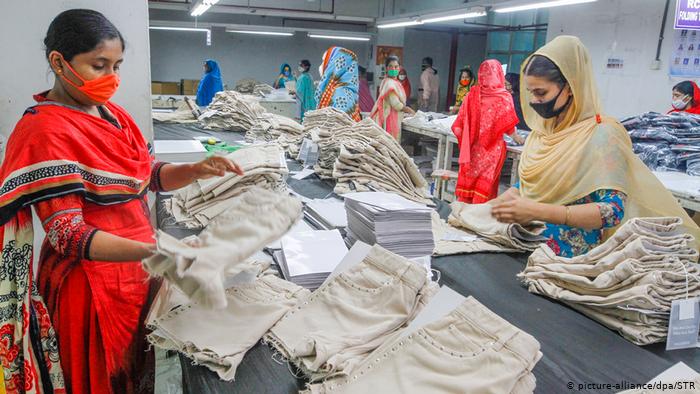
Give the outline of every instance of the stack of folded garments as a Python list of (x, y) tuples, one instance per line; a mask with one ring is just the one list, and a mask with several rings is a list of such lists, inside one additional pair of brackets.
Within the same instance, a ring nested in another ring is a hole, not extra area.
[(194, 301), (204, 307), (215, 308), (226, 307), (225, 280), (251, 268), (245, 261), (256, 252), (287, 233), (301, 216), (302, 204), (297, 198), (260, 188), (253, 188), (231, 201), (227, 210), (207, 225), (197, 238), (187, 241), (180, 241), (160, 231), (157, 235), (157, 251), (155, 255), (143, 261), (144, 267), (151, 275), (164, 277)]
[(700, 296), (700, 269), (695, 263), (698, 259), (698, 252), (693, 248), (694, 238), (681, 230), (681, 218), (634, 218), (625, 223), (605, 242), (584, 255), (571, 258), (557, 257), (553, 251), (544, 245), (532, 254), (524, 271), (519, 275), (530, 292), (547, 296), (561, 301), (612, 329), (616, 330), (624, 337), (635, 344), (642, 345), (663, 341), (667, 335), (669, 317), (672, 301)]
[(283, 152), (279, 146), (275, 144), (267, 145), (256, 145), (240, 149), (230, 154), (226, 157), (237, 163), (244, 171), (244, 175), (240, 176), (234, 173), (228, 173), (222, 177), (217, 177), (198, 181), (185, 188), (176, 191), (166, 206), (177, 222), (192, 228), (204, 227), (215, 217), (228, 209), (233, 202), (232, 198), (254, 187), (281, 191), (286, 189), (284, 177), (288, 172)]
[(522, 251), (511, 247), (507, 247), (490, 241), (486, 238), (479, 236), (472, 232), (460, 228), (454, 227), (442, 220), (437, 212), (432, 212), (433, 237), (435, 242), (435, 247), (433, 251), (433, 256), (444, 256), (461, 254), (494, 252), (507, 253), (516, 253)]
[(216, 94), (212, 102), (204, 113), (198, 118), (204, 128), (208, 129), (230, 131), (248, 131), (262, 115), (266, 112), (255, 97), (243, 95), (233, 91), (223, 91)]
[(521, 251), (525, 252), (537, 249), (547, 238), (541, 235), (547, 227), (541, 222), (533, 222), (525, 226), (516, 223), (508, 224), (502, 223), (493, 218), (490, 204), (467, 204), (460, 202), (452, 202), (451, 207), (452, 211), (447, 221), (451, 226), (471, 232), (489, 242), (509, 250)]
[(255, 96), (264, 96), (272, 93), (275, 89), (270, 85), (262, 83), (263, 84), (256, 84), (253, 89), (252, 94)]
[[(533, 393), (537, 382), (532, 371), (542, 356), (539, 343), (534, 337), (519, 329), (491, 311), (472, 297), (466, 298), (443, 286), (432, 299), (406, 328), (398, 331), (349, 371), (327, 378), (323, 382), (310, 384), (302, 394), (322, 394), (339, 392), (348, 394), (373, 392), (386, 393), (417, 394), (437, 392), (450, 393)], [(445, 298), (451, 293), (455, 294), (455, 298)]]
[(424, 267), (375, 245), (362, 261), (328, 280), (303, 303), (286, 314), (270, 331), (264, 339), (314, 381), (322, 380), (332, 375), (347, 374), (373, 351), (414, 318), (438, 290), (436, 283), (429, 280)]
[(245, 94), (253, 94), (255, 87), (260, 83), (256, 80), (251, 78), (243, 78), (237, 82), (233, 90), (240, 93)]
[(303, 125), (306, 132), (310, 132), (312, 129), (317, 128), (324, 130), (334, 130), (346, 126), (352, 126), (355, 122), (347, 113), (332, 107), (325, 107), (320, 109), (306, 112), (304, 116)]
[(229, 381), (234, 379), (237, 368), (247, 351), (257, 344), (267, 331), (283, 316), (309, 295), (309, 291), (269, 274), (260, 274), (250, 283), (227, 288), (225, 292), (226, 307), (222, 309), (207, 309), (197, 302), (187, 301), (183, 294), (166, 282), (157, 295), (155, 304), (163, 304), (169, 307), (149, 318), (147, 324), (152, 333), (148, 335), (149, 342), (161, 349), (179, 351), (198, 365), (202, 365), (215, 372), (221, 379)]
[(152, 117), (154, 121), (164, 123), (180, 123), (178, 124), (196, 123), (198, 120), (194, 115), (191, 109), (187, 103), (183, 101), (175, 111), (171, 112), (153, 112)]
[(432, 231), (432, 209), (408, 200), (396, 194), (376, 192), (361, 192), (344, 195), (348, 221), (347, 239), (352, 244), (358, 240), (371, 245), (378, 244), (392, 252), (408, 258), (422, 257), (431, 255), (435, 246)]
[(265, 141), (270, 142), (274, 141), (279, 143), (285, 151), (289, 150), (291, 145), (297, 145), (296, 151), (301, 143), (304, 135), (304, 129), (301, 124), (287, 117), (275, 114), (266, 113), (257, 119), (255, 124), (249, 129), (245, 136), (247, 142)]

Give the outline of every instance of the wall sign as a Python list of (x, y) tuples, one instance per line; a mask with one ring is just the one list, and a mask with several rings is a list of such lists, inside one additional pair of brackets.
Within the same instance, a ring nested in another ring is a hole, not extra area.
[(677, 0), (674, 29), (679, 29), (700, 30), (700, 0)]
[(676, 77), (700, 77), (700, 31), (696, 30), (685, 30), (675, 30), (669, 69), (669, 75)]

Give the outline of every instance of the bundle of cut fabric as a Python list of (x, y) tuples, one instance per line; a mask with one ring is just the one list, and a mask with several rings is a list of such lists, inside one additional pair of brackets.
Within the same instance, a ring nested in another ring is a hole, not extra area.
[(508, 224), (497, 221), (491, 214), (492, 205), (488, 204), (467, 204), (460, 202), (452, 202), (451, 207), (452, 211), (448, 219), (448, 224), (459, 229), (464, 229), (506, 250), (514, 250), (524, 252), (533, 251), (548, 239), (541, 235), (546, 228), (544, 222), (533, 222), (525, 226), (515, 223)]
[(401, 257), (375, 245), (361, 262), (327, 281), (300, 305), (289, 312), (271, 329), (264, 339), (315, 382), (336, 375), (345, 375), (396, 332), (410, 322), (428, 302), (438, 289), (438, 285), (428, 279), (425, 268), (405, 258)]
[(178, 106), (178, 101), (176, 98), (172, 97), (163, 96), (159, 96), (157, 97), (152, 99), (152, 108), (174, 108)]
[(265, 84), (256, 84), (253, 89), (252, 94), (255, 96), (263, 96), (267, 95), (271, 93), (275, 90), (271, 85)]
[(208, 309), (196, 302), (189, 301), (178, 289), (165, 282), (157, 296), (154, 306), (163, 305), (158, 312), (148, 318), (147, 323), (152, 332), (147, 338), (152, 344), (162, 349), (179, 351), (198, 365), (202, 365), (217, 373), (221, 379), (229, 381), (234, 379), (237, 368), (247, 351), (252, 348), (275, 323), (302, 300), (308, 297), (309, 291), (266, 272), (259, 272), (251, 283), (237, 284), (224, 290), (227, 304), (224, 309)]
[(519, 276), (528, 287), (530, 292), (547, 296), (561, 301), (616, 331), (634, 344), (643, 345), (662, 341), (666, 338), (671, 305), (674, 300), (700, 297), (700, 269), (697, 264), (698, 251), (693, 248), (694, 238), (681, 230), (681, 218), (634, 218), (625, 223), (605, 242), (584, 255), (571, 258), (559, 257), (544, 244), (532, 254), (525, 269)]
[(240, 93), (245, 94), (253, 94), (256, 86), (260, 84), (257, 80), (249, 78), (243, 78), (237, 82), (233, 90)]
[(244, 175), (240, 176), (234, 173), (228, 173), (224, 176), (205, 180), (200, 180), (185, 188), (176, 191), (171, 199), (166, 203), (166, 207), (174, 217), (176, 221), (192, 228), (197, 228), (205, 226), (215, 217), (228, 209), (236, 201), (231, 198), (241, 194), (254, 187), (280, 191), (285, 190), (284, 175), (288, 173), (283, 151), (277, 144), (256, 145), (240, 149), (226, 156), (244, 169)]
[(154, 121), (164, 123), (181, 123), (179, 124), (195, 123), (199, 121), (194, 115), (191, 109), (187, 103), (183, 101), (175, 111), (171, 112), (153, 112), (152, 117)]
[(660, 171), (679, 171), (686, 172), (690, 175), (700, 175), (700, 116), (683, 112), (676, 112), (666, 115), (651, 112), (625, 119), (622, 123), (628, 131), (632, 140), (634, 151), (651, 170)]
[(146, 271), (155, 276), (161, 276), (177, 287), (193, 301), (206, 308), (224, 308), (227, 303), (225, 293), (225, 279), (251, 269), (250, 264), (245, 263), (246, 259), (270, 243), (278, 239), (288, 231), (301, 216), (302, 206), (301, 201), (288, 195), (260, 188), (253, 188), (236, 198), (231, 199), (226, 211), (210, 222), (200, 235), (188, 241), (180, 241), (161, 231), (157, 235), (157, 251), (155, 255), (143, 261)]
[(304, 117), (303, 124), (305, 130), (308, 134), (313, 129), (317, 128), (323, 130), (331, 131), (343, 127), (353, 125), (354, 122), (350, 116), (346, 113), (333, 107), (325, 107), (320, 109), (307, 112)]
[[(301, 124), (287, 117), (275, 114), (266, 113), (259, 118), (250, 130), (246, 133), (245, 138), (247, 142), (265, 141), (270, 142), (275, 141), (279, 143), (285, 151), (296, 150), (297, 152), (304, 136), (304, 130)], [(296, 145), (296, 148), (291, 147)]]
[(248, 96), (232, 91), (223, 91), (216, 94), (212, 102), (204, 113), (198, 118), (204, 128), (209, 129), (231, 131), (247, 131), (254, 125), (258, 118), (262, 117), (266, 111), (259, 103), (258, 99), (252, 96)]

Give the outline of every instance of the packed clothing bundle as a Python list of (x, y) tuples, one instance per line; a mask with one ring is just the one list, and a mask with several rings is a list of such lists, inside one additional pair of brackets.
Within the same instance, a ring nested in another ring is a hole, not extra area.
[(452, 134), (451, 127), (456, 118), (456, 115), (449, 116), (439, 113), (418, 111), (414, 116), (405, 118), (402, 123), (414, 127), (433, 130), (433, 131), (445, 134)]
[(256, 84), (253, 89), (252, 94), (255, 96), (263, 96), (271, 94), (275, 89), (271, 85), (267, 84)]
[(696, 263), (698, 259), (698, 251), (693, 248), (695, 239), (682, 231), (682, 221), (678, 218), (634, 218), (625, 223), (606, 241), (586, 254), (571, 258), (558, 257), (549, 247), (543, 245), (532, 254), (525, 269), (519, 276), (528, 287), (530, 292), (557, 299), (614, 330), (633, 343), (643, 345), (664, 341), (667, 335), (671, 305), (674, 300), (700, 297), (700, 269)]
[(235, 86), (233, 90), (240, 93), (245, 94), (253, 94), (256, 86), (260, 84), (257, 80), (249, 78), (244, 78), (238, 81), (237, 81)]
[(228, 173), (224, 176), (198, 181), (185, 188), (176, 191), (166, 206), (177, 222), (192, 228), (204, 227), (215, 217), (228, 209), (236, 201), (231, 198), (241, 194), (254, 187), (279, 191), (286, 189), (284, 178), (288, 170), (282, 149), (276, 143), (266, 145), (256, 145), (240, 149), (226, 156), (237, 164), (244, 170), (244, 175), (240, 176), (234, 173)]
[(194, 123), (198, 122), (198, 121), (189, 105), (183, 100), (174, 112), (152, 112), (152, 118), (155, 122), (168, 123), (176, 123), (183, 124)]
[(245, 137), (246, 141), (251, 143), (259, 141), (270, 142), (278, 142), (286, 151), (290, 149), (290, 145), (300, 145), (304, 135), (304, 130), (302, 125), (290, 118), (274, 114), (266, 113), (257, 119), (256, 123), (247, 131)]
[(650, 112), (641, 115), (625, 119), (622, 123), (628, 131), (632, 140), (634, 151), (651, 170), (664, 171), (680, 171), (696, 176), (700, 175), (700, 116), (683, 112), (677, 112), (666, 115)]
[(232, 91), (223, 91), (216, 94), (212, 102), (204, 113), (202, 113), (199, 119), (204, 128), (214, 130), (237, 131), (246, 132), (252, 127), (261, 116), (266, 113), (265, 109), (261, 106), (256, 98), (252, 96), (248, 96)]

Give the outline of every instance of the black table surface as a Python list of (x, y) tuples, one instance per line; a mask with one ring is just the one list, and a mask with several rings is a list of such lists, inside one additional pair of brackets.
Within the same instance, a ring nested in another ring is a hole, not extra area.
[[(645, 383), (681, 360), (700, 372), (700, 351), (695, 349), (665, 352), (664, 343), (641, 347), (629, 342), (613, 331), (560, 303), (528, 292), (515, 276), (525, 267), (526, 255), (492, 254), (483, 253), (433, 258), (433, 267), (441, 272), (440, 284), (448, 286), (464, 296), (473, 296), (484, 305), (514, 325), (534, 336), (540, 343), (543, 356), (533, 371), (537, 379), (536, 393), (562, 393), (575, 391), (567, 388), (569, 381), (575, 385), (589, 383), (602, 384), (626, 382), (637, 384)], [(294, 376), (286, 363), (280, 363), (266, 345), (258, 344), (246, 354), (236, 373), (235, 381), (229, 382), (221, 381), (216, 374), (204, 367), (192, 365), (191, 361), (180, 354), (184, 393), (295, 393), (304, 386), (304, 382)], [(333, 184), (313, 175), (301, 181), (289, 180), (290, 187), (298, 193), (309, 198), (323, 198), (332, 193)], [(161, 228), (175, 236), (182, 237), (194, 233), (171, 224), (162, 209), (163, 196), (158, 196), (158, 221)], [(449, 213), (448, 205), (441, 201), (437, 207), (442, 217)], [(615, 392), (616, 390), (579, 391), (582, 392)], [(298, 169), (290, 165), (290, 170)]]

